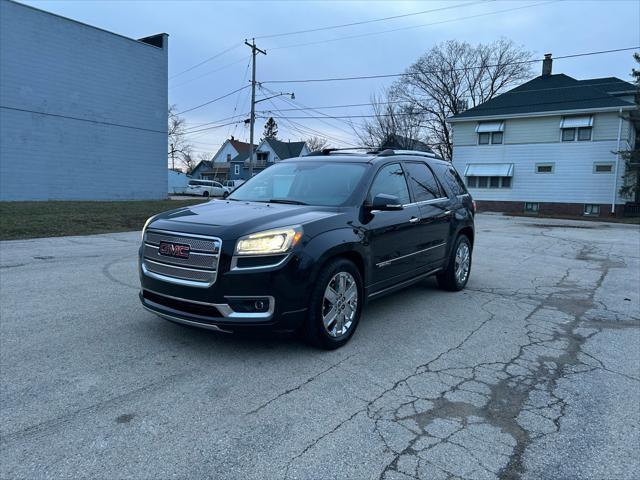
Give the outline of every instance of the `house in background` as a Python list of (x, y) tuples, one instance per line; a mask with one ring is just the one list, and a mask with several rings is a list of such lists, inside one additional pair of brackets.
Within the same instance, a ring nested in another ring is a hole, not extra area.
[(193, 178), (209, 180), (213, 180), (221, 182), (230, 179), (237, 178), (230, 175), (234, 168), (233, 162), (242, 164), (249, 155), (249, 143), (242, 142), (232, 137), (226, 140), (211, 160), (203, 160), (194, 168), (190, 175)]
[[(271, 138), (264, 138), (258, 146), (254, 155), (254, 162), (253, 173), (254, 175), (277, 162), (284, 159), (303, 156), (310, 152), (305, 142), (286, 142)], [(249, 153), (248, 150), (244, 156), (240, 155), (231, 161), (229, 175), (229, 179), (233, 180), (238, 179), (247, 180), (249, 177)]]
[(603, 216), (622, 213), (625, 200), (618, 192), (624, 181), (625, 163), (616, 152), (633, 148), (637, 134), (629, 113), (638, 107), (634, 102), (635, 86), (616, 77), (578, 80), (563, 74), (552, 74), (552, 59), (549, 53), (543, 62), (542, 75), (520, 86), (449, 119), (453, 132), (453, 164), (464, 176), (470, 192), (477, 201), (479, 210), (541, 214), (585, 215)]
[(396, 134), (391, 134), (380, 146), (379, 148), (384, 149), (412, 150), (425, 152), (435, 154), (431, 147), (424, 142)]

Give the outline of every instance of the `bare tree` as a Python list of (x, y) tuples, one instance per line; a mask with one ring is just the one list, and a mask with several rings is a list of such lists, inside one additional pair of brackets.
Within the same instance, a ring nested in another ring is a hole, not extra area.
[(324, 138), (316, 136), (311, 136), (305, 140), (308, 150), (312, 152), (320, 151), (325, 149), (330, 148), (328, 140)]
[(193, 147), (186, 136), (185, 119), (177, 114), (175, 105), (170, 105), (168, 113), (168, 144), (169, 148), (168, 157), (168, 162), (171, 169), (177, 169), (176, 164), (184, 166), (189, 173), (192, 170), (196, 162), (192, 153)]
[(502, 39), (492, 43), (473, 46), (468, 43), (452, 40), (435, 46), (409, 67), (404, 75), (381, 97), (371, 100), (375, 120), (365, 123), (359, 135), (362, 143), (375, 142), (392, 132), (413, 140), (424, 139), (445, 159), (452, 159), (452, 138), (450, 126), (446, 121), (448, 117), (485, 102), (531, 77), (531, 53), (516, 45), (510, 40)]
[(425, 114), (410, 103), (400, 100), (393, 90), (388, 90), (378, 95), (372, 95), (371, 102), (373, 113), (373, 118), (364, 122), (360, 129), (356, 129), (356, 133), (362, 145), (367, 147), (378, 148), (390, 142), (397, 144), (401, 149), (412, 149), (415, 141), (426, 141), (423, 131), (423, 124), (426, 119)]
[[(640, 203), (640, 142), (636, 141), (634, 148), (617, 152), (624, 161), (623, 185), (618, 189), (621, 195), (628, 198), (633, 202)], [(630, 112), (630, 120), (637, 125), (640, 121), (640, 68), (633, 68), (631, 75), (636, 86), (635, 99), (636, 109)], [(640, 67), (640, 53), (636, 52), (633, 57)]]

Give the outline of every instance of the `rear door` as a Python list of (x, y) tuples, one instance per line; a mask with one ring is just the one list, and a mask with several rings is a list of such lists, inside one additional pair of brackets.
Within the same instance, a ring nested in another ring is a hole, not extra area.
[(416, 261), (423, 267), (433, 268), (442, 264), (447, 252), (447, 243), (450, 233), (453, 216), (450, 200), (431, 169), (426, 162), (418, 161), (405, 161), (403, 165), (406, 171), (407, 179), (415, 201), (419, 209), (419, 220), (416, 225), (417, 234), (419, 238), (417, 249)]
[(373, 289), (378, 290), (399, 281), (411, 274), (416, 268), (414, 255), (416, 251), (418, 238), (415, 234), (416, 223), (420, 215), (418, 206), (411, 202), (410, 195), (404, 172), (400, 163), (392, 163), (381, 167), (371, 185), (366, 201), (370, 204), (374, 197), (379, 194), (396, 195), (404, 206), (403, 210), (393, 211), (374, 211), (370, 220), (366, 225), (367, 242), (371, 251), (373, 267), (371, 280)]

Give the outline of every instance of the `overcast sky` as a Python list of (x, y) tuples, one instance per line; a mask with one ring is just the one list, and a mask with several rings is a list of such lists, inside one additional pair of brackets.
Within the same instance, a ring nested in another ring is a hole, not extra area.
[[(445, 10), (338, 29), (295, 35), (257, 39), (258, 46), (267, 50), (267, 56), (258, 56), (257, 81), (385, 74), (401, 72), (423, 53), (439, 42), (452, 39), (473, 43), (493, 41), (502, 37), (512, 39), (539, 57), (550, 51), (556, 56), (640, 45), (640, 0), (618, 1), (494, 1), (478, 2), (473, 0), (340, 2), (336, 1), (225, 2), (203, 1), (47, 0), (23, 2), (55, 13), (130, 37), (138, 38), (162, 32), (169, 33), (169, 101), (182, 111), (247, 85), (249, 48), (241, 44), (244, 39), (450, 7)], [(298, 103), (310, 107), (362, 103), (391, 83), (393, 79), (371, 79), (361, 81), (264, 85), (276, 91), (294, 92)], [(633, 63), (630, 52), (555, 61), (553, 73), (564, 73), (579, 79), (612, 76), (628, 80)], [(191, 127), (247, 112), (249, 108), (249, 88), (239, 93), (184, 115)], [(279, 120), (280, 138), (294, 141), (305, 136), (296, 130), (302, 126), (330, 136), (336, 146), (339, 140), (354, 141), (347, 124), (334, 120), (298, 120), (295, 126)], [(242, 125), (224, 127), (190, 135), (198, 152), (214, 152), (229, 135), (248, 140), (248, 128)], [(323, 110), (334, 115), (353, 115), (370, 113), (366, 107)], [(231, 50), (186, 73), (177, 74), (235, 45)], [(292, 108), (284, 100), (273, 99), (276, 108)], [(274, 109), (269, 100), (258, 104), (258, 110)], [(264, 120), (256, 123), (256, 137), (261, 136)], [(512, 11), (483, 16), (476, 16), (502, 10)], [(301, 112), (288, 112), (289, 115), (302, 116)], [(363, 35), (341, 40), (336, 38)], [(541, 65), (535, 64), (536, 74)]]

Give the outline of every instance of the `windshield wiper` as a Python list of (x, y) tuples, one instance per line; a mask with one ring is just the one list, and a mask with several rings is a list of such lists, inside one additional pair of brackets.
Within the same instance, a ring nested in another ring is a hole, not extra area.
[(271, 199), (270, 198), (269, 203), (280, 203), (284, 204), (303, 205), (307, 205), (306, 203), (301, 201), (288, 199), (274, 198), (276, 199)]

